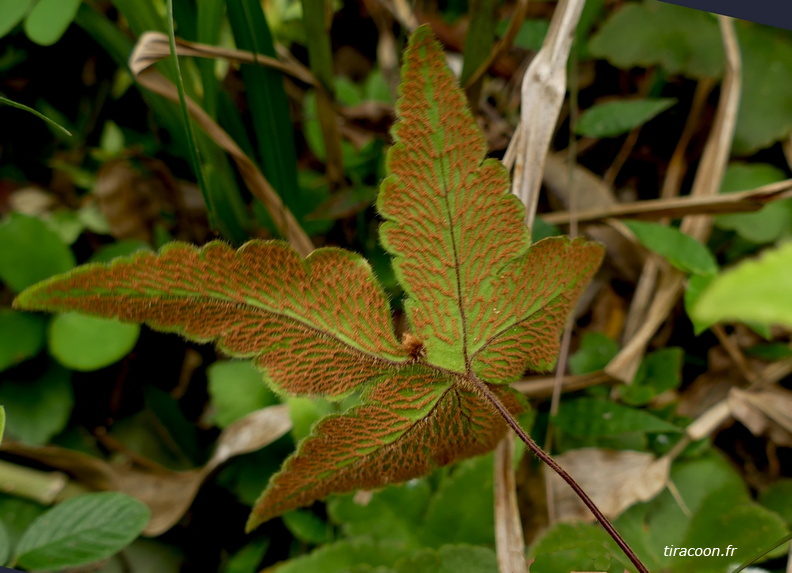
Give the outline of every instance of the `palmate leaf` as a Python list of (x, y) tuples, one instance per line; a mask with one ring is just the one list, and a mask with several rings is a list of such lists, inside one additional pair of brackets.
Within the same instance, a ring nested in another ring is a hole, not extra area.
[(179, 243), (168, 245), (157, 254), (141, 253), (103, 265), (87, 265), (29, 288), (16, 299), (15, 306), (31, 310), (76, 311), (140, 323), (198, 341), (213, 342), (231, 356), (251, 358), (275, 390), (292, 395), (315, 395), (338, 399), (357, 391), (361, 396), (360, 406), (320, 420), (264, 491), (248, 521), (249, 529), (277, 515), (335, 493), (374, 488), (424, 475), (434, 468), (493, 449), (508, 427), (482, 391), (482, 383), (515, 415), (524, 408), (520, 396), (506, 385), (527, 369), (547, 370), (555, 363), (560, 332), (574, 302), (602, 260), (602, 247), (580, 240), (550, 238), (530, 246), (521, 203), (509, 193), (508, 174), (498, 162), (485, 159), (486, 145), (428, 28), (417, 29), (406, 53), (394, 146), (388, 156), (389, 175), (382, 187), (377, 206), (385, 219), (380, 239), (393, 256), (397, 277), (404, 288), (410, 331), (400, 345), (393, 333), (387, 300), (366, 262), (358, 255), (335, 248), (319, 249), (303, 260), (283, 242), (252, 241), (237, 251), (218, 241), (199, 248)]

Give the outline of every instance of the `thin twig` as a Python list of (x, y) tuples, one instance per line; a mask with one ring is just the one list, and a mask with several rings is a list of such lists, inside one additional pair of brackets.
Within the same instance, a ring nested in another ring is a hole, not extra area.
[(610, 522), (573, 478), (546, 452), (524, 431), (517, 421), (494, 393), (477, 377), (470, 372), (468, 379), (477, 391), (490, 402), (508, 425), (535, 455), (562, 478), (571, 488), (592, 513), (598, 521), (637, 569), (641, 573), (650, 573), (635, 553)]

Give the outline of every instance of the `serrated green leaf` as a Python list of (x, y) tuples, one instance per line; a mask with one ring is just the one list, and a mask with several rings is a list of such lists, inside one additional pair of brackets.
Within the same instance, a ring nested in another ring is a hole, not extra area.
[(42, 375), (33, 380), (18, 381), (14, 380), (0, 380), (0, 403), (7, 407), (7, 433), (14, 439), (32, 445), (46, 445), (52, 437), (64, 429), (69, 419), (74, 402), (70, 371), (53, 363)]
[(693, 274), (707, 275), (717, 272), (718, 267), (714, 257), (707, 247), (691, 237), (675, 228), (657, 223), (638, 221), (626, 220), (622, 222), (635, 234), (638, 240), (643, 246), (667, 259), (670, 263), (681, 271)]
[[(757, 212), (721, 215), (714, 219), (715, 225), (722, 229), (733, 230), (745, 239), (759, 244), (771, 242), (776, 240), (792, 228), (792, 200), (783, 199), (769, 203)], [(784, 180), (786, 176), (784, 172), (772, 165), (759, 163), (730, 163), (726, 169), (721, 187), (720, 193), (750, 190), (769, 184)]]
[(485, 157), (487, 146), (444, 59), (442, 50), (425, 27), (415, 31), (405, 55), (401, 91), (393, 133), (395, 143), (387, 154), (388, 177), (382, 183), (376, 206), (385, 220), (380, 227), (380, 241), (393, 256), (394, 271), (407, 296), (405, 308), (414, 335), (423, 342), (427, 363), (456, 373), (472, 371), (484, 381), (510, 382), (529, 368), (544, 372), (556, 361), (561, 325), (575, 299), (600, 263), (603, 252), (597, 244), (565, 239), (546, 239), (529, 248), (530, 235), (523, 222), (525, 209), (509, 189), (508, 173), (501, 163)]
[(676, 99), (668, 98), (640, 99), (613, 101), (593, 106), (582, 113), (575, 127), (575, 133), (584, 136), (598, 138), (612, 137), (626, 133), (650, 120), (676, 103)]
[(691, 310), (691, 316), (696, 320), (711, 324), (727, 320), (792, 325), (792, 299), (789, 295), (792, 290), (792, 275), (789, 271), (792, 266), (792, 242), (775, 249), (766, 251), (760, 259), (747, 261), (717, 276), (700, 296)]
[(401, 344), (394, 339), (389, 306), (367, 263), (359, 255), (331, 248), (318, 249), (304, 260), (282, 242), (251, 241), (237, 251), (216, 241), (199, 249), (179, 243), (167, 245), (159, 254), (141, 253), (103, 265), (89, 265), (26, 290), (14, 303), (21, 308), (56, 311), (70, 310), (145, 324), (203, 342), (213, 341), (229, 356), (251, 359), (280, 393), (340, 400), (360, 395), (359, 405), (320, 420), (262, 494), (248, 522), (249, 527), (333, 493), (374, 488), (424, 475), (437, 467), (491, 451), (508, 429), (501, 416), (489, 405), (485, 388), (513, 415), (524, 411), (523, 399), (507, 385), (528, 369), (547, 370), (556, 362), (561, 331), (575, 301), (599, 265), (605, 249), (582, 239), (551, 238), (529, 247), (528, 232), (523, 223), (524, 209), (510, 192), (506, 170), (495, 160), (484, 160), (486, 145), (445, 62), (444, 52), (425, 26), (414, 33), (407, 51), (395, 137), (388, 164), (391, 173), (379, 194), (379, 207), (386, 220), (380, 237), (395, 256), (396, 274), (407, 293), (408, 329)]
[(29, 569), (50, 571), (81, 566), (106, 558), (121, 550), (138, 536), (149, 520), (149, 510), (142, 502), (118, 492), (101, 492), (81, 495), (57, 505), (35, 520), (24, 534), (17, 547), (18, 563)]
[(90, 371), (105, 367), (119, 360), (133, 349), (140, 333), (140, 325), (125, 324), (113, 319), (99, 318), (78, 313), (65, 313), (57, 316), (51, 321), (48, 331), (48, 345), (50, 353), (63, 365), (74, 370)]
[(45, 223), (33, 217), (12, 213), (5, 222), (0, 223), (0, 244), (4, 246), (0, 251), (0, 279), (14, 292), (19, 292), (31, 285), (56, 274), (68, 271), (75, 265), (75, 259), (71, 251)]
[(682, 429), (645, 411), (620, 405), (609, 401), (590, 398), (580, 398), (563, 402), (554, 421), (558, 428), (575, 436), (599, 437), (612, 436), (617, 436), (621, 434), (639, 432), (681, 432)]
[[(404, 548), (401, 544), (387, 541), (375, 541), (364, 538), (349, 540), (344, 540), (322, 546), (308, 555), (296, 558), (279, 565), (277, 573), (303, 573), (311, 571), (325, 573), (356, 573), (360, 572), (383, 573), (378, 567), (389, 567), (403, 556)], [(387, 573), (392, 573), (393, 569), (386, 569)]]
[(602, 333), (594, 332), (587, 332), (583, 336), (577, 351), (570, 356), (569, 361), (570, 371), (574, 374), (583, 374), (593, 372), (604, 369), (605, 367), (619, 351), (619, 347), (618, 343)]
[(48, 46), (57, 42), (74, 19), (80, 4), (82, 0), (39, 0), (27, 16), (24, 27), (28, 38), (39, 45)]
[(493, 573), (498, 570), (498, 560), (494, 551), (486, 547), (480, 547), (465, 545), (447, 545), (436, 550), (424, 549), (399, 561), (395, 566), (397, 573)]
[(634, 2), (626, 3), (605, 22), (589, 42), (589, 50), (593, 56), (606, 59), (616, 66), (627, 69), (638, 66), (647, 67), (660, 64), (669, 72), (682, 74), (697, 78), (721, 76), (723, 66), (723, 51), (717, 22), (713, 16), (705, 12), (651, 0), (646, 0), (642, 3)]
[(273, 392), (263, 382), (260, 374), (250, 361), (216, 361), (207, 370), (208, 388), (213, 409), (211, 420), (223, 429), (235, 421), (254, 411), (277, 403), (277, 399)]
[(0, 312), (0, 372), (36, 355), (44, 345), (46, 329), (46, 321), (43, 317), (17, 312), (3, 308)]

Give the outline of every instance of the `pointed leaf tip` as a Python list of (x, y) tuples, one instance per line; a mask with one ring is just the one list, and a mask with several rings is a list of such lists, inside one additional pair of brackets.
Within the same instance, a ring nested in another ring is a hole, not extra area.
[(357, 254), (332, 248), (318, 249), (303, 261), (291, 247), (278, 241), (251, 241), (236, 251), (224, 242), (211, 242), (200, 249), (184, 243), (170, 243), (157, 254), (143, 252), (105, 264), (90, 264), (33, 286), (18, 297), (14, 305), (30, 310), (72, 311), (145, 324), (159, 331), (176, 332), (196, 342), (215, 342), (227, 355), (253, 359), (276, 387), (287, 393), (342, 397), (384, 369), (407, 362), (408, 356), (393, 334), (387, 301), (367, 262)]

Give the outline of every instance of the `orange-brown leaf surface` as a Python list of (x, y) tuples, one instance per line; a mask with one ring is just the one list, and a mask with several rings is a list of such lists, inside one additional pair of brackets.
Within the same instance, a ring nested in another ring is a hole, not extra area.
[(602, 247), (579, 239), (552, 238), (531, 246), (521, 203), (509, 193), (508, 173), (497, 161), (485, 159), (486, 145), (428, 27), (416, 30), (406, 51), (394, 146), (388, 155), (388, 172), (377, 205), (384, 218), (380, 239), (394, 258), (395, 272), (407, 295), (405, 306), (411, 330), (400, 345), (394, 336), (388, 303), (367, 262), (356, 254), (333, 248), (318, 249), (304, 260), (284, 242), (253, 241), (236, 250), (218, 241), (199, 248), (181, 243), (168, 244), (158, 254), (142, 253), (104, 265), (87, 265), (29, 288), (18, 297), (14, 305), (31, 310), (76, 311), (140, 323), (199, 341), (216, 343), (228, 355), (253, 358), (269, 383), (282, 393), (340, 398), (360, 391), (361, 405), (319, 421), (263, 492), (248, 522), (249, 529), (280, 514), (335, 493), (374, 488), (424, 475), (434, 468), (492, 450), (508, 428), (481, 388), (482, 381), (513, 415), (524, 408), (520, 396), (506, 385), (526, 369), (547, 370), (555, 363), (561, 329), (575, 301), (601, 262)]

